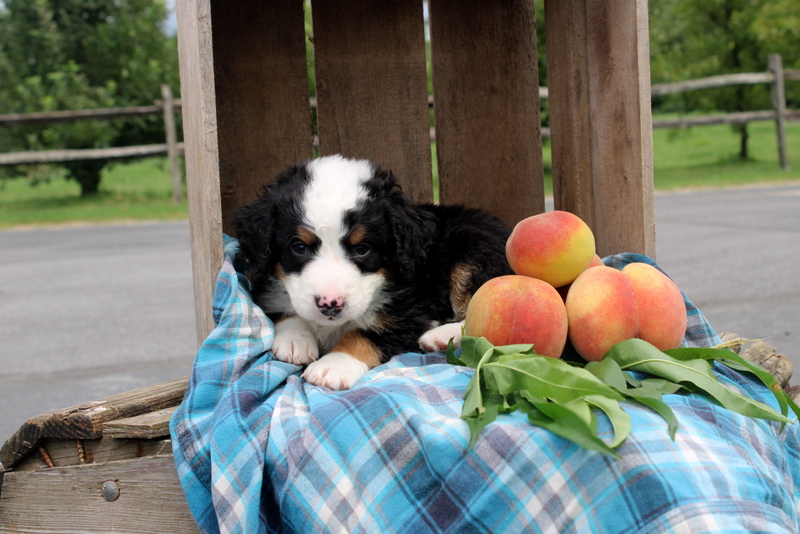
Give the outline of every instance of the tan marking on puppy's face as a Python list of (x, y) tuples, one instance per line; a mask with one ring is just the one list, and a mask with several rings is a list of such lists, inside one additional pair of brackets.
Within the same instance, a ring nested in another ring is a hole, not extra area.
[(364, 337), (362, 333), (357, 330), (351, 330), (342, 337), (331, 352), (343, 352), (364, 363), (371, 369), (381, 364), (381, 356), (377, 348), (374, 344)]
[(472, 292), (469, 292), (475, 267), (464, 263), (457, 263), (452, 269), (450, 275), (450, 299), (455, 315), (455, 319), (459, 321), (465, 318), (467, 307), (472, 296)]
[(362, 226), (356, 226), (347, 237), (347, 241), (349, 245), (354, 246), (358, 244), (363, 241), (366, 234), (366, 229)]
[(298, 227), (297, 231), (297, 235), (301, 242), (308, 246), (311, 246), (318, 242), (318, 237), (312, 231), (307, 228), (303, 227)]

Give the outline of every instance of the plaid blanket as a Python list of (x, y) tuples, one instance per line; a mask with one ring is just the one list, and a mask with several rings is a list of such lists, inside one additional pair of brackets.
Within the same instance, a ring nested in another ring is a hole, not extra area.
[[(270, 352), (273, 332), (271, 323), (250, 299), (248, 281), (235, 267), (237, 242), (226, 238), (225, 262), (217, 282), (214, 303), (215, 329), (198, 352), (187, 394), (171, 423), (175, 462), (190, 508), (202, 532), (266, 533), (271, 532), (494, 532), (589, 533), (682, 532), (691, 533), (798, 532), (799, 425), (788, 425), (782, 434), (778, 424), (741, 416), (694, 395), (665, 395), (680, 424), (675, 441), (669, 439), (664, 419), (639, 405), (625, 404), (634, 428), (616, 460), (585, 449), (528, 423), (524, 414), (504, 414), (484, 430), (475, 447), (467, 452), (468, 428), (459, 417), (465, 388), (473, 370), (446, 364), (443, 354), (402, 354), (366, 374), (351, 390), (338, 392), (306, 384), (299, 376), (301, 367), (276, 361)], [(689, 320), (686, 343), (697, 347), (715, 344), (719, 341), (701, 313), (687, 301)], [(717, 369), (720, 379), (775, 407), (774, 398), (763, 387), (728, 369)], [(604, 259), (617, 268), (632, 261), (651, 261), (646, 257), (627, 254)], [(610, 423), (599, 416), (601, 435), (611, 437)]]

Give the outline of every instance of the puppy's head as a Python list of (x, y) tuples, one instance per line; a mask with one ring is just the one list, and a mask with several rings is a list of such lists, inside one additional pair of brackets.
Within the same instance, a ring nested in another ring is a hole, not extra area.
[(388, 298), (389, 289), (412, 281), (425, 260), (436, 230), (435, 218), (428, 211), (421, 209), (403, 194), (391, 173), (366, 161), (330, 156), (287, 168), (262, 190), (259, 200), (237, 211), (237, 232), (242, 256), (250, 273), (257, 299), (267, 313), (297, 314), (307, 320), (330, 326), (352, 321), (366, 327)]

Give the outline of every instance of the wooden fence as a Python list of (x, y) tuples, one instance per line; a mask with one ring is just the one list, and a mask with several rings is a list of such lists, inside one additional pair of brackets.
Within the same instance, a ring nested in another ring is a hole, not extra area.
[[(169, 159), (173, 186), (173, 197), (177, 203), (182, 200), (182, 174), (179, 158), (183, 151), (183, 143), (178, 143), (174, 114), (181, 112), (180, 100), (173, 99), (170, 88), (164, 84), (162, 88), (162, 101), (152, 106), (144, 106), (0, 115), (0, 126), (17, 126), (88, 120), (113, 119), (162, 114), (165, 122), (166, 142), (161, 144), (91, 149), (70, 149), (0, 153), (0, 165), (17, 165), (54, 163), (79, 160), (145, 157), (157, 155), (167, 155)], [(719, 124), (737, 124), (769, 120), (775, 121), (780, 166), (784, 169), (789, 168), (785, 134), (785, 122), (791, 120), (800, 120), (800, 110), (787, 110), (784, 86), (786, 80), (800, 81), (800, 70), (783, 70), (780, 54), (772, 54), (769, 58), (769, 71), (762, 73), (746, 73), (722, 75), (678, 82), (652, 85), (651, 91), (653, 96), (657, 96), (697, 90), (748, 84), (770, 84), (772, 94), (772, 109), (768, 110), (685, 117), (674, 119), (654, 121), (653, 128), (681, 128)], [(539, 89), (540, 98), (548, 98), (548, 89), (543, 87)], [(550, 137), (549, 128), (542, 128), (542, 137)], [(315, 98), (310, 99), (310, 107), (315, 107)], [(431, 129), (431, 140), (435, 141), (435, 131)], [(434, 104), (431, 96), (428, 104)]]

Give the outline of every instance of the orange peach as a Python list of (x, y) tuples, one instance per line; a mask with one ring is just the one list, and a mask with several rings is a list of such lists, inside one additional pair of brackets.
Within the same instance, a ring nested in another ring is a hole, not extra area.
[(679, 347), (685, 335), (687, 319), (686, 310), (682, 294), (674, 282), (659, 270), (651, 265), (644, 263), (630, 263), (623, 268), (622, 272), (627, 275), (632, 286), (637, 306), (639, 323), (637, 337), (649, 342), (661, 350), (666, 350)]
[(599, 266), (583, 271), (572, 284), (565, 302), (568, 318), (570, 342), (581, 357), (589, 361), (598, 361), (616, 343), (635, 337), (638, 329), (638, 319), (635, 296), (627, 275), (611, 267)]
[(635, 337), (649, 342), (661, 350), (665, 350), (679, 347), (685, 334), (687, 318), (682, 294), (675, 284), (655, 267), (644, 263), (632, 263), (619, 270), (609, 267), (599, 267), (586, 270), (572, 283), (565, 302), (569, 325), (569, 339), (577, 352), (588, 361), (599, 360), (616, 343)]
[(543, 280), (556, 287), (563, 286), (572, 282), (579, 274), (585, 270), (595, 255), (595, 242), (593, 234), (588, 225), (577, 216), (569, 212), (556, 210), (529, 217), (519, 222), (513, 230), (506, 244), (506, 254), (510, 265), (515, 273)]
[(472, 297), (466, 311), (465, 334), (474, 337), (484, 337), (496, 346), (515, 344), (532, 344), (537, 354), (558, 358), (562, 353), (567, 339), (567, 314), (563, 301), (557, 292), (550, 284), (538, 279), (516, 275), (508, 275), (489, 280), (478, 289)]

